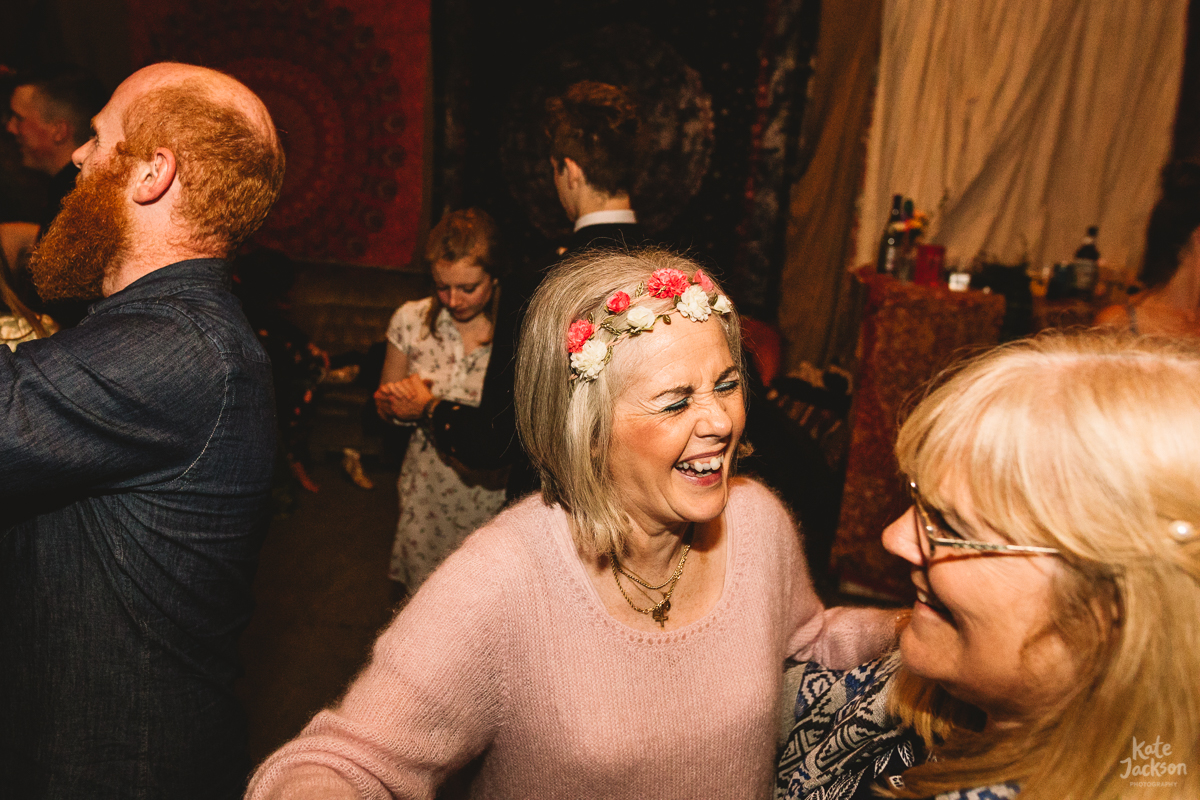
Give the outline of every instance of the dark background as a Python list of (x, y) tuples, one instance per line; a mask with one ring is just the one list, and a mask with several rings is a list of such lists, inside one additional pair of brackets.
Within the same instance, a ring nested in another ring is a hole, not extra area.
[[(430, 203), (424, 217), (434, 222), (445, 210), (477, 204), (495, 215), (519, 262), (541, 266), (568, 228), (550, 185), (535, 210), (513, 197), (512, 186), (523, 173), (549, 180), (549, 168), (540, 151), (515, 153), (512, 131), (541, 128), (527, 105), (514, 117), (513, 100), (541, 99), (585, 77), (611, 81), (623, 74), (641, 75), (643, 85), (666, 85), (676, 77), (657, 68), (687, 64), (711, 101), (711, 152), (664, 153), (650, 180), (657, 196), (644, 211), (655, 239), (692, 252), (730, 280), (730, 292), (745, 310), (770, 318), (774, 314), (790, 178), (798, 172), (797, 142), (820, 6), (819, 0), (765, 0), (736, 4), (707, 0), (594, 0), (499, 3), (476, 0), (442, 0), (431, 5), (431, 68), (426, 127), (431, 136), (426, 149)], [(0, 6), (0, 62), (19, 69), (49, 61), (74, 60), (95, 69), (111, 87), (138, 66), (128, 44), (154, 23), (139, 19), (122, 0), (5, 1)], [(220, 3), (219, 15), (232, 30), (243, 20), (248, 31), (268, 19), (292, 29), (307, 16), (320, 23), (336, 6), (355, 10), (356, 3), (327, 0), (249, 0), (245, 3)], [(197, 23), (150, 35), (155, 57), (176, 57), (196, 61), (207, 51), (218, 54), (229, 47), (204, 20), (219, 12), (189, 9), (189, 0), (163, 0)], [(349, 203), (332, 196), (326, 217), (344, 217), (347, 229), (363, 225)], [(353, 263), (332, 246), (296, 255), (330, 263)], [(303, 59), (303, 52), (271, 52), (271, 36), (259, 36), (264, 58)], [(556, 220), (561, 229), (539, 230), (530, 215)], [(37, 191), (23, 188), (16, 193), (36, 203)], [(679, 109), (675, 121), (686, 125), (690, 109)], [(420, 269), (419, 260), (389, 266)], [(501, 156), (507, 142), (508, 177)], [(595, 38), (607, 28), (607, 42)]]
[[(583, 78), (611, 81), (615, 63), (636, 70), (639, 40), (605, 53), (590, 44), (605, 28), (638, 29), (668, 45), (698, 74), (712, 102), (713, 144), (709, 167), (693, 196), (676, 184), (673, 220), (650, 231), (656, 239), (683, 248), (735, 278), (731, 288), (736, 298), (760, 314), (772, 314), (782, 248), (783, 203), (776, 203), (768, 229), (770, 263), (750, 263), (742, 243), (746, 236), (760, 234), (753, 225), (763, 188), (753, 173), (763, 146), (755, 128), (762, 114), (786, 115), (788, 131), (798, 131), (803, 109), (808, 63), (814, 44), (819, 3), (730, 3), (713, 0), (580, 0), (574, 3), (551, 0), (514, 4), (469, 0), (449, 0), (434, 6), (433, 25), (435, 142), (433, 195), (435, 211), (477, 204), (492, 212), (518, 251), (528, 259), (538, 259), (556, 244), (531, 222), (529, 213), (513, 196), (501, 162), (503, 131), (513, 96), (536, 84), (552, 95)], [(586, 52), (595, 60), (547, 72), (547, 52), (564, 47), (570, 52)], [(760, 108), (759, 86), (782, 67), (784, 88), (769, 108)], [(786, 190), (786, 175), (776, 174), (766, 190), (776, 195)], [(779, 35), (774, 27), (783, 11), (791, 24)], [(561, 235), (568, 233), (566, 216), (559, 211)], [(558, 205), (551, 186), (544, 202)], [(548, 179), (549, 164), (537, 161)]]

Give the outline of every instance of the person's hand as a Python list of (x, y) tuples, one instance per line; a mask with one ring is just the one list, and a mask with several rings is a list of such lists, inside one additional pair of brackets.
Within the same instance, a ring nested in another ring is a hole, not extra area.
[(381, 414), (405, 421), (418, 421), (427, 403), (434, 398), (430, 390), (431, 382), (423, 379), (418, 375), (410, 375), (402, 380), (381, 386), (376, 393), (376, 402)]
[(393, 419), (398, 416), (392, 402), (392, 395), (388, 389), (390, 384), (381, 386), (373, 395), (378, 415), (384, 419)]
[(413, 374), (392, 385), (392, 392), (394, 400), (394, 405), (406, 419), (419, 419), (427, 403), (435, 398), (430, 391), (431, 382)]

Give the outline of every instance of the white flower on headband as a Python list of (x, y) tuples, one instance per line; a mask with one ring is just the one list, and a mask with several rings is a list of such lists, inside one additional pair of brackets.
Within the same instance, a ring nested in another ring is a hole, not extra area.
[(639, 332), (649, 330), (653, 327), (657, 318), (656, 314), (648, 308), (639, 305), (631, 307), (626, 314), (626, 320), (629, 326), (630, 332)]
[[(622, 339), (652, 330), (660, 319), (666, 324), (671, 324), (670, 314), (677, 311), (685, 318), (698, 322), (706, 321), (713, 311), (723, 316), (732, 312), (732, 305), (725, 295), (715, 293), (715, 284), (699, 269), (691, 280), (681, 271), (669, 267), (654, 271), (647, 282), (635, 288), (632, 299), (625, 291), (616, 291), (607, 300), (600, 311), (572, 322), (567, 331), (566, 344), (573, 380), (590, 381), (595, 379), (610, 360), (612, 346)], [(659, 314), (642, 305), (631, 305), (631, 300), (648, 295), (662, 299), (674, 298), (674, 307), (669, 313)]]
[(682, 316), (697, 322), (702, 322), (708, 319), (710, 315), (710, 305), (709, 298), (703, 287), (698, 284), (692, 284), (676, 299), (676, 308)]
[(580, 352), (570, 354), (570, 363), (573, 370), (584, 380), (592, 380), (602, 371), (607, 362), (609, 354), (608, 345), (595, 339), (591, 339), (584, 343)]

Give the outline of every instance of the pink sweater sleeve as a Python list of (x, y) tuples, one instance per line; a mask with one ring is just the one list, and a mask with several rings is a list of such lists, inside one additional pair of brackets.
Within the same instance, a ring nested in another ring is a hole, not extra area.
[(319, 713), (298, 737), (267, 759), (252, 776), (247, 798), (279, 800), (298, 798), (432, 798), (440, 782), (486, 748), (503, 718), (504, 697), (502, 667), (505, 662), (503, 620), (497, 616), (499, 590), (487, 577), (506, 567), (501, 564), (482, 565), (469, 547), (456, 553), (434, 574), (376, 642), (371, 662), (337, 707)]
[(771, 539), (781, 543), (780, 563), (788, 565), (784, 581), (790, 581), (790, 619), (786, 648), (787, 656), (799, 661), (814, 661), (832, 669), (849, 669), (871, 660), (895, 646), (897, 637), (897, 611), (878, 608), (825, 607), (815, 592), (796, 525), (780, 501), (764, 487), (758, 487), (767, 498), (756, 497), (755, 502), (762, 510), (762, 529), (772, 531)]
[(822, 609), (808, 618), (796, 631), (789, 642), (792, 658), (798, 661), (811, 660), (835, 670), (850, 669), (872, 660), (896, 646), (898, 633), (897, 611), (881, 608), (834, 607)]

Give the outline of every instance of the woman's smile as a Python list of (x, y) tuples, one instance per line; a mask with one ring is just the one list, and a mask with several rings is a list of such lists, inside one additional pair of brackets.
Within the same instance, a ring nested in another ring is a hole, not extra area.
[(721, 476), (720, 472), (725, 460), (725, 452), (723, 448), (714, 454), (707, 454), (680, 461), (674, 468), (690, 479), (700, 480), (715, 478), (718, 482)]
[[(1024, 556), (999, 556), (966, 552), (939, 552), (932, 559), (923, 552), (915, 509), (911, 509), (889, 526), (882, 537), (885, 548), (909, 562), (916, 595), (911, 622), (901, 636), (901, 651), (906, 667), (915, 674), (938, 682), (953, 695), (974, 704), (997, 718), (1023, 713), (1047, 699), (1046, 694), (1062, 676), (1052, 671), (1033, 672), (1029, 666), (1035, 653), (1040, 663), (1070, 664), (1061, 639), (1054, 630), (1046, 610), (1051, 605), (1052, 585), (1060, 566), (1055, 560)], [(946, 509), (971, 539), (1000, 542), (1004, 538), (975, 519), (966, 492), (946, 492), (958, 498), (954, 509)]]
[(645, 532), (676, 528), (686, 523), (711, 520), (723, 511), (727, 498), (731, 457), (741, 436), (745, 418), (741, 382), (721, 326), (715, 317), (703, 322), (659, 327), (652, 336), (625, 343), (615, 357), (636, 360), (626, 387), (616, 402), (612, 433), (612, 462), (609, 468), (635, 523)]

